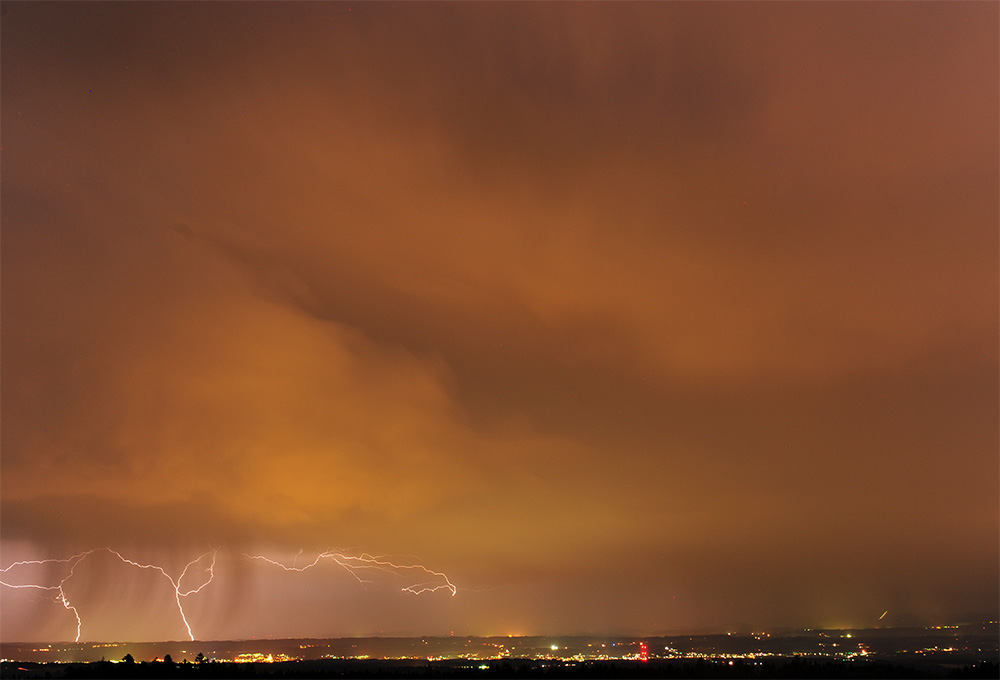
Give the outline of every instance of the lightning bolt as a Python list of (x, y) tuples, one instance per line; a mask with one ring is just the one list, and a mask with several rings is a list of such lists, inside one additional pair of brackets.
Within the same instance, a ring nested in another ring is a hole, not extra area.
[[(184, 608), (184, 599), (201, 591), (216, 579), (218, 548), (214, 548), (189, 561), (176, 578), (160, 565), (136, 561), (109, 547), (90, 549), (62, 559), (27, 560), (16, 562), (0, 570), (0, 585), (14, 589), (33, 589), (52, 593), (53, 599), (74, 615), (77, 623), (75, 641), (80, 642), (84, 624), (78, 605), (71, 602), (65, 587), (81, 564), (97, 553), (107, 554), (136, 569), (158, 572), (170, 583), (179, 615), (190, 640), (196, 639)], [(321, 552), (308, 564), (298, 566), (302, 550), (295, 555), (290, 565), (264, 555), (238, 554), (249, 560), (261, 561), (289, 572), (304, 572), (327, 560), (342, 568), (363, 586), (375, 583), (370, 577), (376, 571), (402, 579), (406, 578), (409, 583), (400, 590), (415, 595), (446, 590), (453, 596), (457, 593), (457, 588), (444, 573), (432, 570), (420, 564), (396, 562), (386, 557), (364, 553), (356, 554), (332, 549)], [(64, 565), (52, 582), (26, 582), (26, 578), (16, 578), (18, 570), (43, 565)]]
[[(116, 557), (123, 563), (140, 569), (158, 571), (168, 580), (173, 588), (178, 611), (190, 639), (195, 640), (192, 630), (185, 613), (182, 599), (199, 592), (214, 580), (217, 549), (213, 549), (188, 562), (179, 576), (175, 580), (162, 566), (140, 563), (127, 558), (117, 551), (110, 548), (98, 548), (79, 553), (69, 558), (61, 559), (29, 560), (16, 562), (0, 570), (4, 577), (0, 581), (0, 585), (16, 589), (35, 589), (54, 592), (56, 601), (60, 602), (66, 609), (74, 614), (77, 622), (76, 643), (80, 640), (83, 624), (79, 611), (70, 601), (65, 591), (65, 585), (73, 576), (77, 567), (87, 558), (97, 552), (105, 552)], [(18, 584), (9, 582), (6, 575), (17, 567), (47, 564), (66, 564), (69, 571), (56, 585), (47, 585), (35, 583)], [(202, 569), (202, 573), (209, 575), (202, 584), (182, 591), (182, 582), (190, 569), (204, 560), (211, 554), (211, 564), (206, 568)]]
[[(195, 639), (183, 607), (182, 598), (200, 591), (214, 579), (214, 569), (216, 561), (217, 550), (211, 550), (186, 564), (180, 576), (175, 579), (168, 574), (162, 567), (156, 565), (139, 563), (126, 558), (116, 551), (109, 549), (105, 549), (123, 562), (141, 569), (146, 569), (158, 571), (170, 582), (173, 587), (178, 610), (191, 642)], [(181, 582), (191, 566), (200, 562), (209, 555), (213, 555), (210, 566), (205, 570), (209, 575), (208, 580), (198, 587), (181, 593)]]
[[(77, 622), (76, 642), (79, 642), (82, 626), (82, 620), (77, 609), (69, 602), (64, 590), (64, 585), (74, 574), (76, 566), (96, 550), (89, 550), (64, 559), (28, 560), (16, 562), (6, 568), (0, 569), (0, 573), (5, 575), (0, 584), (7, 587), (19, 589), (36, 589), (48, 591), (55, 591), (56, 595), (55, 600), (60, 602), (67, 610), (72, 612)], [(6, 574), (16, 567), (30, 565), (42, 565), (45, 564), (68, 564), (68, 573), (55, 586), (47, 586), (39, 584), (11, 584), (6, 581)]]
[(286, 571), (303, 572), (316, 566), (324, 560), (328, 560), (343, 568), (363, 586), (373, 582), (363, 577), (367, 571), (379, 571), (398, 576), (402, 576), (409, 573), (415, 573), (420, 576), (421, 581), (402, 587), (401, 591), (417, 595), (447, 589), (453, 597), (457, 592), (457, 588), (444, 573), (431, 570), (419, 564), (398, 564), (383, 557), (367, 554), (353, 555), (335, 550), (328, 550), (318, 554), (312, 562), (303, 566), (296, 566), (298, 553), (291, 566), (262, 555), (243, 554), (247, 559), (263, 561)]

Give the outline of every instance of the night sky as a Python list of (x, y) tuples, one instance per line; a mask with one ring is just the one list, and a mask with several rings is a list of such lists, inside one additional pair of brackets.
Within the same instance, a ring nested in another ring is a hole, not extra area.
[[(2, 3), (2, 69), (2, 565), (108, 547), (177, 575), (189, 560), (218, 548), (215, 581), (189, 600), (188, 615), (197, 637), (613, 633), (946, 623), (997, 615), (1000, 598), (1000, 397), (998, 393), (1000, 5), (994, 2), (778, 3)], [(99, 553), (65, 585), (84, 620), (83, 639), (182, 639), (167, 581)], [(330, 547), (384, 556), (446, 573), (459, 592), (405, 593), (390, 574), (365, 586), (335, 564), (293, 574), (241, 556), (245, 551), (300, 565)], [(72, 640), (76, 621), (49, 591), (0, 587), (3, 640)]]

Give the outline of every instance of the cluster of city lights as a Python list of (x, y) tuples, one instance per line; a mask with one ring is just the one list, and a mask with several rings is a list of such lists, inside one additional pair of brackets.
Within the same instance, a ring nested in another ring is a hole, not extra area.
[(280, 653), (270, 653), (266, 654), (258, 653), (242, 653), (235, 656), (232, 661), (236, 663), (271, 663), (291, 661), (297, 660), (298, 658)]

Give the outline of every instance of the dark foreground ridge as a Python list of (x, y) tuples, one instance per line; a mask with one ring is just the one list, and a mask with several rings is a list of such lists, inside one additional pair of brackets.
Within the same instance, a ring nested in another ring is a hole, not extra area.
[(71, 663), (3, 662), (0, 672), (2, 678), (298, 678), (416, 679), (513, 678), (887, 678), (1000, 678), (1000, 667), (997, 663), (983, 662), (951, 668), (931, 664), (911, 665), (866, 661), (841, 661), (806, 659), (794, 657), (755, 662), (706, 660), (600, 661), (578, 661), (509, 659), (491, 661), (447, 660), (442, 661), (334, 659), (294, 661), (275, 663), (237, 663), (219, 662), (195, 664), (166, 662), (114, 663), (109, 662)]

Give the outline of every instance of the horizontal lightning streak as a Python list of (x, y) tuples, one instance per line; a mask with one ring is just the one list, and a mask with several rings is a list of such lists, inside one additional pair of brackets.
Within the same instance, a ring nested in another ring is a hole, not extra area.
[(265, 562), (291, 572), (303, 572), (317, 566), (322, 560), (329, 560), (343, 568), (362, 585), (372, 583), (359, 574), (360, 570), (378, 570), (399, 576), (412, 571), (418, 572), (424, 577), (429, 576), (436, 577), (438, 582), (420, 582), (402, 587), (401, 591), (417, 594), (447, 590), (454, 596), (457, 592), (457, 588), (444, 573), (431, 570), (419, 564), (398, 564), (383, 558), (364, 553), (360, 555), (351, 555), (332, 550), (319, 553), (313, 561), (303, 566), (295, 566), (295, 560), (291, 566), (262, 555), (251, 555), (243, 553), (246, 558)]

